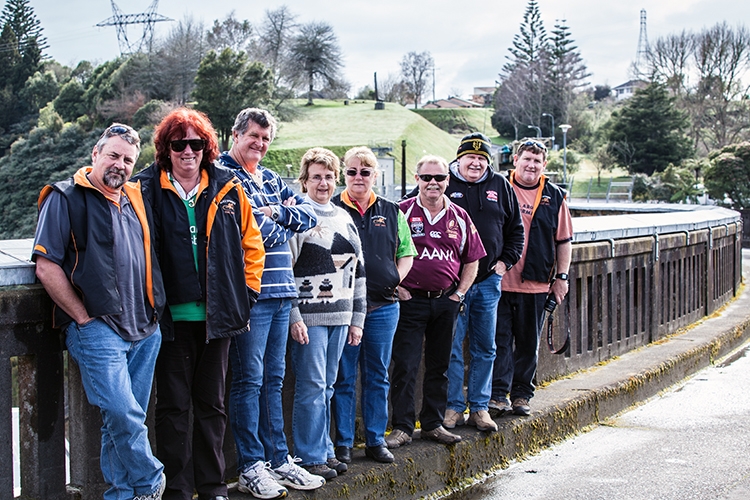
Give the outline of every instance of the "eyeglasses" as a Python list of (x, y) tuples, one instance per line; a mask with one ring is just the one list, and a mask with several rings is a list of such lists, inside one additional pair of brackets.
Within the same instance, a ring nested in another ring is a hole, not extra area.
[(137, 132), (132, 128), (126, 125), (116, 123), (107, 128), (101, 135), (96, 145), (103, 144), (102, 140), (115, 136), (119, 136), (131, 145), (140, 146), (140, 138)]
[(528, 140), (520, 145), (520, 146), (531, 147), (533, 146), (543, 150), (543, 151), (547, 151), (547, 147), (542, 143), (537, 141)]
[(425, 182), (429, 182), (434, 179), (438, 182), (442, 182), (446, 180), (449, 176), (446, 174), (419, 174), (418, 176), (421, 180)]
[(350, 177), (357, 177), (355, 176), (359, 173), (362, 177), (368, 177), (372, 175), (373, 171), (371, 170), (361, 170), (357, 171), (357, 170), (353, 168), (345, 171), (345, 174)]
[(205, 149), (207, 141), (202, 139), (190, 139), (188, 140), (185, 139), (181, 140), (174, 140), (170, 141), (170, 146), (173, 152), (183, 152), (189, 144), (191, 150), (195, 152), (202, 151)]
[(315, 175), (310, 177), (308, 177), (307, 182), (318, 183), (320, 183), (324, 181), (324, 180), (328, 183), (335, 183), (335, 178), (333, 174), (328, 174), (324, 176), (319, 175)]

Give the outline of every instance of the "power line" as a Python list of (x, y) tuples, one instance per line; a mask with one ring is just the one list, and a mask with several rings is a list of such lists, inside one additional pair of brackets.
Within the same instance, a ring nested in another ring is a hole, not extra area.
[[(116, 26), (117, 35), (121, 54), (129, 54), (145, 50), (150, 50), (153, 39), (154, 31), (154, 23), (174, 20), (157, 13), (158, 3), (159, 0), (154, 0), (146, 12), (134, 14), (123, 14), (119, 7), (111, 0), (111, 4), (113, 12), (113, 16), (97, 24), (96, 27)], [(143, 34), (137, 42), (131, 43), (127, 34), (127, 25), (139, 24), (143, 25)]]

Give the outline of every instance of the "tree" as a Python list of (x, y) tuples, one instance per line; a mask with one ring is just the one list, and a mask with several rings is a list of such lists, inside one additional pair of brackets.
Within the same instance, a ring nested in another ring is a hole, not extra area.
[(579, 52), (578, 47), (574, 45), (569, 28), (565, 24), (566, 20), (556, 22), (550, 40), (548, 78), (549, 89), (546, 100), (553, 115), (557, 117), (563, 123), (570, 123), (569, 108), (576, 91), (586, 85), (586, 79), (592, 75), (588, 71)]
[(26, 81), (26, 83), (19, 93), (19, 97), (31, 106), (32, 109), (38, 110), (44, 107), (51, 101), (57, 97), (60, 87), (57, 79), (55, 75), (52, 71), (46, 71), (43, 73), (38, 71)]
[(84, 104), (84, 90), (83, 86), (78, 80), (73, 78), (61, 87), (59, 93), (55, 99), (53, 105), (58, 114), (67, 122), (71, 122), (80, 116), (86, 114), (86, 108)]
[(648, 52), (648, 65), (652, 80), (665, 84), (674, 95), (687, 95), (688, 75), (690, 58), (694, 51), (696, 38), (692, 33), (684, 30), (677, 34), (670, 34), (657, 39)]
[(704, 182), (709, 195), (720, 204), (738, 210), (750, 208), (750, 142), (742, 142), (737, 144), (728, 145), (716, 151), (712, 151), (708, 156), (710, 164), (704, 175)]
[[(666, 89), (661, 85), (653, 83), (642, 90), (638, 90), (619, 112), (613, 113), (609, 130), (609, 142), (616, 144), (626, 143), (633, 148), (632, 162), (628, 165), (631, 173), (643, 172), (649, 175), (656, 171), (663, 171), (669, 163), (677, 164), (683, 159), (693, 155), (689, 140), (683, 133), (688, 124), (684, 113), (674, 108), (674, 98), (669, 96)], [(625, 160), (620, 154), (620, 160)]]
[(257, 52), (260, 60), (273, 72), (275, 88), (282, 85), (293, 86), (294, 82), (290, 72), (290, 47), (297, 27), (295, 15), (285, 5), (273, 10), (265, 10), (265, 17), (257, 44)]
[(206, 36), (206, 40), (208, 48), (221, 52), (224, 48), (229, 48), (236, 52), (244, 51), (249, 52), (253, 41), (253, 30), (252, 26), (248, 20), (244, 20), (240, 21), (235, 18), (235, 12), (233, 9), (222, 22), (215, 19), (212, 28), (208, 32)]
[(7, 24), (13, 31), (16, 36), (21, 53), (26, 45), (32, 41), (41, 51), (48, 47), (46, 39), (42, 34), (43, 28), (28, 0), (7, 0), (0, 15), (0, 24), (4, 26)]
[(595, 85), (594, 92), (593, 96), (595, 101), (601, 101), (605, 99), (611, 95), (611, 87), (608, 85)]
[(205, 112), (212, 121), (221, 141), (221, 148), (227, 150), (232, 128), (237, 112), (246, 107), (263, 105), (271, 96), (273, 77), (270, 71), (258, 62), (249, 63), (245, 53), (226, 48), (219, 54), (212, 50), (208, 52), (201, 62), (196, 76), (193, 96), (197, 102), (196, 109)]
[[(202, 58), (207, 50), (207, 44), (206, 39), (211, 37), (211, 31), (207, 36), (202, 22), (193, 20), (191, 16), (187, 16), (171, 29), (169, 34), (164, 41), (160, 43), (156, 56), (159, 61), (158, 72), (162, 86), (161, 92), (149, 92), (148, 97), (174, 101), (180, 104), (184, 104), (189, 100), (195, 84), (195, 78)], [(216, 20), (213, 28), (216, 29)], [(231, 18), (228, 17), (225, 23)]]
[(316, 82), (321, 82), (331, 87), (335, 87), (341, 84), (337, 77), (337, 73), (343, 66), (341, 52), (332, 27), (328, 24), (321, 22), (311, 22), (301, 26), (299, 33), (293, 40), (290, 49), (290, 62), (299, 74), (303, 75), (308, 91), (308, 100), (307, 105), (312, 105), (314, 86)]
[(413, 99), (415, 110), (418, 106), (421, 101), (422, 95), (428, 91), (430, 83), (429, 79), (430, 71), (434, 71), (434, 61), (430, 53), (426, 51), (419, 53), (413, 51), (404, 55), (400, 64), (401, 70), (402, 80), (406, 87), (408, 95)]

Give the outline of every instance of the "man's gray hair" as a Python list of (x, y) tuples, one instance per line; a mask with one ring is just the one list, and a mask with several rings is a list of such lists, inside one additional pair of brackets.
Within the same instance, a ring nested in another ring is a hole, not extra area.
[(240, 111), (231, 130), (239, 135), (243, 135), (247, 130), (251, 121), (264, 129), (270, 128), (270, 137), (272, 142), (275, 137), (277, 126), (276, 119), (266, 110), (258, 108), (247, 108)]
[(119, 123), (112, 123), (102, 134), (96, 144), (96, 150), (100, 153), (105, 145), (111, 137), (119, 137), (132, 145), (136, 146), (137, 150), (136, 159), (140, 154), (141, 150), (139, 133), (131, 127), (127, 125)]

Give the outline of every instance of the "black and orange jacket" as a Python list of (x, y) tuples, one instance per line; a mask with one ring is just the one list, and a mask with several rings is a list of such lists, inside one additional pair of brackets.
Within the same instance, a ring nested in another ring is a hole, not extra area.
[[(117, 290), (113, 247), (114, 239), (109, 200), (91, 184), (87, 177), (92, 167), (82, 167), (71, 178), (43, 187), (38, 200), (38, 207), (41, 208), (44, 201), (53, 190), (59, 192), (65, 199), (68, 205), (71, 233), (62, 268), (84, 305), (90, 317), (122, 314), (122, 301)], [(144, 202), (140, 191), (134, 183), (127, 182), (123, 188), (140, 222), (143, 231), (146, 268), (146, 294), (156, 317), (160, 318), (165, 305), (165, 294), (156, 253), (152, 244), (153, 218), (149, 208)], [(73, 320), (60, 307), (54, 306), (54, 326), (64, 328)], [(38, 244), (34, 251), (43, 254), (47, 251)]]
[[(157, 252), (162, 270), (168, 305), (205, 301), (207, 317), (206, 324), (207, 339), (231, 337), (248, 331), (249, 313), (259, 294), (265, 254), (261, 236), (249, 201), (240, 182), (230, 170), (211, 164), (202, 170), (195, 208), (198, 252), (198, 270), (195, 266), (188, 217), (183, 201), (170, 181), (167, 172), (154, 163), (133, 178), (142, 190), (144, 199), (153, 211), (156, 228), (155, 237)], [(161, 323), (164, 340), (172, 340), (174, 336), (170, 314)]]

